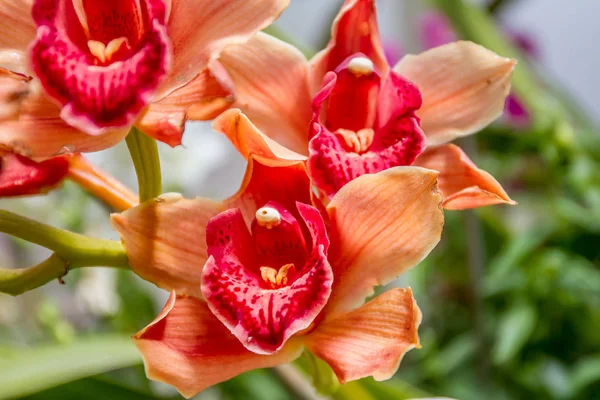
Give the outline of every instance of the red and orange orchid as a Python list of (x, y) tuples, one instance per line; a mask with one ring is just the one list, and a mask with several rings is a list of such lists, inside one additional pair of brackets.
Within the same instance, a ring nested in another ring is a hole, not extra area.
[(437, 172), (415, 167), (397, 167), (375, 174), (362, 176), (345, 185), (331, 200), (326, 208), (311, 205), (311, 184), (302, 161), (279, 167), (266, 166), (251, 158), (243, 184), (237, 194), (221, 203), (205, 199), (184, 199), (179, 195), (167, 194), (112, 217), (113, 226), (118, 230), (132, 267), (140, 276), (172, 292), (162, 312), (152, 323), (135, 335), (134, 340), (143, 355), (148, 376), (175, 386), (183, 395), (189, 397), (210, 386), (252, 369), (273, 366), (289, 362), (298, 357), (304, 346), (331, 365), (341, 382), (372, 376), (379, 381), (391, 377), (397, 369), (403, 354), (419, 344), (417, 330), (421, 316), (410, 289), (393, 289), (363, 304), (376, 285), (385, 284), (422, 260), (439, 241), (443, 223), (442, 200), (436, 189)]
[(229, 44), (244, 42), (255, 32), (265, 27), (277, 17), (288, 4), (290, 0), (252, 0), (241, 2), (205, 0), (114, 0), (101, 2), (89, 0), (7, 0), (0, 3), (0, 18), (4, 22), (0, 28), (0, 67), (9, 72), (35, 77), (28, 85), (30, 94), (23, 101), (20, 117), (16, 120), (0, 121), (0, 145), (25, 148), (35, 158), (51, 157), (67, 146), (71, 151), (84, 152), (99, 150), (112, 146), (126, 135), (131, 125), (135, 124), (148, 134), (173, 146), (180, 144), (186, 118), (211, 118), (230, 104), (223, 88), (228, 86), (215, 69), (208, 71), (205, 65)]
[(346, 0), (332, 27), (332, 38), (328, 46), (309, 61), (296, 49), (270, 36), (260, 33), (243, 46), (230, 45), (208, 69), (227, 72), (235, 100), (232, 107), (214, 120), (214, 129), (225, 134), (246, 157), (252, 154), (271, 165), (284, 165), (292, 161), (307, 160), (311, 178), (322, 193), (330, 198), (345, 184), (358, 176), (396, 166), (414, 164), (440, 171), (439, 184), (446, 209), (461, 209), (501, 203), (514, 204), (498, 182), (489, 174), (476, 167), (458, 147), (447, 143), (456, 138), (472, 134), (489, 124), (502, 113), (515, 60), (504, 58), (472, 42), (457, 42), (435, 48), (417, 56), (407, 55), (392, 69), (386, 61), (378, 30), (374, 0)]

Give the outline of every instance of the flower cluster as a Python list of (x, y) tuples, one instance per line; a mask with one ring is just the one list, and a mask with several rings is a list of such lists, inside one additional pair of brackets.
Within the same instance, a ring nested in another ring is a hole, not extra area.
[(515, 62), (470, 42), (454, 42), (403, 59), (392, 67), (387, 62), (379, 36), (374, 0), (346, 0), (334, 21), (329, 45), (309, 60), (294, 47), (260, 31), (283, 11), (290, 0), (106, 0), (9, 0), (0, 5), (3, 23), (0, 29), (0, 142), (1, 148), (0, 195), (34, 194), (57, 184), (81, 161), (80, 155), (61, 155), (65, 148), (76, 153), (100, 150), (121, 142), (132, 126), (169, 145), (180, 145), (186, 120), (213, 120), (213, 130), (223, 133), (249, 162), (240, 190), (223, 202), (166, 193), (110, 218), (120, 236), (132, 269), (143, 278), (172, 293), (161, 314), (133, 338), (145, 361), (147, 376), (173, 385), (186, 397), (250, 369), (279, 365), (296, 359), (305, 348), (328, 363), (342, 383), (369, 376), (381, 381), (394, 375), (405, 352), (419, 345), (417, 330), (422, 317), (410, 288), (396, 288), (372, 298), (375, 286), (384, 285), (424, 259), (441, 239), (444, 209), (462, 209), (513, 202), (492, 176), (479, 168), (450, 140), (475, 133), (501, 115)]

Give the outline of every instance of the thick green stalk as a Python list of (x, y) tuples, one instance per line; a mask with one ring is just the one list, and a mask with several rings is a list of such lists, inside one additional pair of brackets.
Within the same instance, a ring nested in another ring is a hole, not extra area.
[(0, 210), (0, 231), (47, 248), (55, 252), (49, 258), (37, 265), (31, 267), (19, 269), (8, 269), (0, 268), (0, 292), (17, 295), (40, 286), (54, 279), (60, 278), (66, 274), (70, 269), (89, 266), (101, 266), (123, 268), (128, 268), (128, 259), (122, 244), (118, 241), (97, 239), (74, 233), (40, 223), (4, 210)]
[(134, 165), (138, 180), (140, 203), (156, 197), (162, 193), (162, 183), (160, 161), (156, 141), (133, 126), (126, 138), (126, 142)]

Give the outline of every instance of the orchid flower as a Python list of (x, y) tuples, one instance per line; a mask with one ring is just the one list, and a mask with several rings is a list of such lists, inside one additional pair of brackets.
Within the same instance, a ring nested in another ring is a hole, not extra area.
[(264, 162), (280, 165), (296, 160), (307, 160), (311, 177), (319, 190), (329, 199), (348, 182), (365, 173), (374, 173), (391, 167), (414, 164), (439, 171), (439, 185), (446, 209), (463, 209), (501, 203), (514, 204), (498, 182), (490, 175), (476, 166), (460, 148), (447, 142), (479, 131), (502, 113), (515, 60), (504, 58), (472, 42), (458, 42), (438, 47), (416, 56), (405, 56), (393, 69), (388, 65), (378, 31), (374, 0), (346, 0), (333, 25), (332, 38), (327, 47), (309, 61), (293, 47), (260, 32), (243, 46), (231, 46), (209, 65), (209, 69), (226, 70), (233, 87), (235, 100), (231, 109), (218, 116), (213, 125), (214, 129), (225, 134), (244, 156), (253, 154)]
[(417, 331), (421, 316), (410, 289), (393, 289), (364, 304), (365, 298), (373, 294), (374, 286), (386, 283), (422, 260), (439, 241), (443, 223), (441, 197), (436, 189), (437, 172), (415, 167), (392, 168), (377, 174), (361, 176), (340, 190), (325, 209), (318, 201), (311, 206), (311, 184), (302, 161), (276, 167), (266, 166), (251, 157), (244, 181), (236, 195), (222, 202), (199, 198), (188, 200), (177, 194), (166, 194), (112, 217), (113, 225), (120, 235), (133, 270), (142, 277), (172, 292), (163, 310), (155, 320), (133, 337), (143, 356), (148, 377), (175, 386), (183, 396), (190, 397), (210, 386), (252, 369), (275, 366), (295, 360), (304, 346), (329, 364), (342, 383), (368, 376), (381, 380), (392, 377), (406, 351), (419, 346)]
[(227, 45), (244, 42), (254, 33), (270, 24), (288, 4), (290, 0), (249, 0), (241, 2), (221, 0), (8, 0), (0, 3), (0, 66), (3, 70), (33, 78), (29, 83), (29, 95), (23, 100), (22, 111), (17, 120), (0, 121), (0, 145), (25, 148), (35, 158), (51, 157), (65, 148), (77, 152), (95, 151), (110, 147), (125, 137), (133, 123), (148, 134), (173, 146), (180, 144), (186, 118), (209, 118), (229, 105), (230, 100), (222, 88), (227, 86), (216, 70), (206, 70), (207, 63)]

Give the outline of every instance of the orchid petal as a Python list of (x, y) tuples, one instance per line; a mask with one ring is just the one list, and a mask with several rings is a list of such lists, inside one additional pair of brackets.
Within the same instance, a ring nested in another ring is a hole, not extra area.
[(361, 307), (354, 310), (323, 321), (306, 338), (305, 343), (308, 349), (331, 366), (341, 383), (371, 376), (378, 381), (390, 379), (397, 370), (405, 353), (420, 345), (417, 330), (421, 320), (421, 313), (413, 297), (411, 289), (395, 288), (378, 296)]
[[(266, 135), (239, 109), (232, 109), (225, 112), (215, 119), (212, 126), (215, 131), (225, 134), (240, 153), (243, 156), (247, 159), (252, 157), (264, 164), (271, 166), (282, 166), (294, 164), (307, 158), (305, 155), (297, 153), (283, 146)], [(308, 128), (305, 133), (308, 137)]]
[(135, 7), (136, 2), (96, 2), (86, 1), (81, 4), (58, 0), (35, 0), (32, 10), (32, 15), (38, 26), (36, 39), (31, 47), (31, 65), (46, 92), (62, 105), (61, 117), (71, 125), (91, 135), (103, 134), (110, 129), (127, 127), (135, 121), (142, 110), (152, 98), (169, 67), (171, 58), (169, 41), (164, 24), (164, 4), (146, 0), (146, 7)]
[(0, 67), (0, 121), (10, 119), (17, 117), (22, 103), (29, 93), (29, 87), (28, 83), (31, 79), (31, 77)]
[(429, 148), (417, 158), (415, 165), (439, 171), (438, 184), (444, 200), (442, 204), (446, 209), (459, 210), (498, 204), (516, 204), (508, 195), (497, 181), (488, 173), (478, 168), (458, 146), (451, 144)]
[(405, 57), (394, 67), (395, 71), (409, 79), (417, 85), (423, 95), (423, 105), (417, 113), (422, 119), (422, 127), (428, 139), (428, 145), (439, 145), (460, 137), (474, 133), (482, 129), (502, 114), (506, 97), (510, 90), (510, 81), (516, 60), (502, 57), (483, 47), (471, 42), (460, 41), (435, 48), (416, 56), (410, 55)]
[(162, 99), (151, 104), (141, 118), (137, 125), (143, 132), (173, 147), (180, 145), (186, 121), (189, 119), (194, 120), (206, 120), (213, 119), (230, 107), (233, 101), (232, 92), (232, 84), (223, 68), (219, 66), (218, 62), (214, 62), (211, 70), (207, 67), (197, 76), (184, 86), (172, 92)]
[(3, 21), (0, 25), (0, 48), (8, 49), (8, 48), (20, 51), (25, 51), (29, 44), (35, 37), (36, 28), (31, 15), (32, 0), (3, 0), (0, 4), (0, 21)]
[(102, 150), (113, 146), (122, 140), (128, 134), (128, 129), (122, 129), (112, 130), (98, 136), (88, 135), (68, 125), (60, 116), (60, 109), (45, 96), (34, 91), (22, 101), (19, 110), (18, 118), (4, 120), (0, 120), (0, 144), (14, 149), (18, 152), (32, 158), (48, 158), (64, 152), (92, 152)]
[(437, 172), (416, 167), (395, 167), (376, 174), (362, 176), (350, 182), (337, 193), (327, 207), (331, 221), (330, 235), (332, 242), (330, 261), (334, 271), (334, 288), (326, 311), (331, 312), (345, 311), (361, 304), (364, 299), (373, 293), (374, 286), (385, 284), (424, 259), (440, 240), (443, 224), (443, 212), (440, 205), (442, 200), (436, 185)]
[(69, 167), (69, 160), (63, 156), (55, 157), (38, 163), (21, 155), (9, 152), (0, 151), (0, 197), (19, 196), (40, 194), (44, 193), (60, 184), (67, 175)]
[(299, 341), (290, 341), (282, 350), (272, 355), (257, 355), (245, 349), (239, 342), (211, 312), (202, 300), (190, 297), (178, 296), (173, 292), (163, 310), (153, 322), (134, 336), (134, 342), (144, 358), (146, 374), (149, 378), (175, 386), (184, 397), (189, 398), (211, 386), (250, 370), (275, 366), (291, 362), (300, 355), (301, 345)]
[(249, 0), (241, 1), (219, 0), (172, 0), (168, 25), (168, 32), (173, 45), (173, 68), (162, 88), (163, 96), (188, 83), (208, 64), (211, 58), (216, 58), (223, 49), (229, 45), (245, 43), (253, 34), (271, 24), (288, 5), (291, 0)]
[(313, 92), (317, 92), (323, 77), (328, 71), (332, 71), (349, 56), (359, 52), (364, 54), (375, 64), (382, 76), (386, 75), (389, 68), (379, 33), (374, 0), (346, 0), (332, 25), (332, 37), (327, 47), (312, 58), (310, 62), (311, 66), (311, 87)]
[(222, 204), (210, 200), (200, 198), (188, 200), (177, 194), (165, 194), (119, 214), (111, 214), (111, 223), (120, 235), (132, 268), (138, 275), (164, 289), (173, 290), (185, 295), (200, 296), (200, 287), (202, 268), (208, 257), (206, 243), (206, 227), (210, 218), (222, 211)]
[(224, 201), (225, 208), (239, 208), (248, 224), (254, 217), (256, 211), (270, 201), (275, 201), (288, 210), (295, 210), (297, 202), (311, 204), (310, 191), (310, 182), (303, 163), (299, 162), (283, 167), (269, 167), (250, 157), (243, 181), (237, 193)]
[[(244, 45), (231, 46), (224, 51), (219, 60), (229, 75), (233, 83), (235, 100), (233, 107), (239, 108), (264, 135), (295, 152), (302, 154), (306, 153), (308, 138), (307, 130), (311, 116), (310, 108), (311, 100), (308, 84), (308, 71), (306, 58), (294, 47), (278, 39), (263, 33), (258, 33)], [(219, 130), (230, 137), (230, 133)]]

